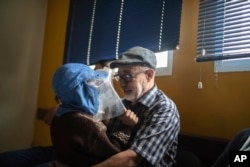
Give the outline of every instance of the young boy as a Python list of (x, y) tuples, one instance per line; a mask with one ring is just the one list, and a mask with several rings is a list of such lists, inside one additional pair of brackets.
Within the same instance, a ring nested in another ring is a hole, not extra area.
[[(52, 80), (52, 86), (55, 93), (61, 103), (58, 107), (56, 114), (51, 123), (51, 134), (52, 144), (55, 150), (58, 162), (62, 163), (68, 166), (80, 167), (85, 166), (90, 166), (102, 161), (115, 154), (123, 150), (127, 149), (126, 145), (128, 140), (129, 140), (131, 128), (139, 121), (137, 117), (131, 110), (126, 110), (124, 114), (120, 118), (124, 126), (114, 133), (109, 136), (106, 134), (107, 129), (104, 123), (100, 121), (95, 121), (94, 116), (98, 114), (99, 106), (104, 99), (100, 99), (99, 97), (106, 97), (99, 95), (98, 88), (90, 84), (90, 82), (97, 81), (97, 83), (102, 83), (109, 75), (104, 71), (91, 69), (86, 65), (75, 63), (69, 63), (58, 68), (55, 73)], [(114, 90), (106, 85), (106, 89)]]

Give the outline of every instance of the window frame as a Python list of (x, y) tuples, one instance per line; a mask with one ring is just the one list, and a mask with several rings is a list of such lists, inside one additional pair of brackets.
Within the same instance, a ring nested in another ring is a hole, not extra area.
[[(174, 51), (172, 50), (168, 51), (163, 51), (166, 52), (167, 52), (167, 56), (166, 60), (167, 62), (167, 66), (163, 67), (157, 67), (156, 70), (156, 76), (171, 76), (172, 74), (173, 61), (173, 57)], [(159, 63), (159, 59), (157, 59), (157, 63), (158, 61)], [(157, 56), (155, 57), (157, 58)]]
[[(250, 2), (244, 1), (235, 2), (231, 1), (208, 1), (200, 0), (200, 7), (198, 28), (197, 49), (197, 55), (196, 62), (214, 61), (214, 72), (235, 72), (250, 71), (250, 42), (247, 38), (250, 34), (247, 28), (250, 27), (250, 19), (246, 19), (245, 12), (249, 12)], [(247, 5), (247, 8), (244, 6)], [(244, 31), (244, 27), (246, 28)]]
[(250, 58), (242, 58), (238, 59), (225, 60), (215, 61), (214, 63), (214, 72), (239, 72), (250, 71)]

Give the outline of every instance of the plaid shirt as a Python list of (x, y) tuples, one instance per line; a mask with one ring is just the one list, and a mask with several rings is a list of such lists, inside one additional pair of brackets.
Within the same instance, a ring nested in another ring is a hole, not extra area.
[[(131, 149), (142, 156), (146, 161), (142, 162), (140, 166), (145, 167), (149, 166), (160, 167), (167, 167), (172, 166), (175, 162), (175, 158), (177, 150), (178, 139), (178, 135), (180, 128), (180, 120), (178, 111), (174, 102), (169, 98), (160, 90), (155, 85), (152, 89), (139, 99), (137, 103), (133, 105), (129, 101), (125, 100), (124, 101), (125, 106), (136, 114), (139, 118), (139, 123), (131, 129), (131, 136), (128, 142), (127, 148)], [(108, 133), (111, 134), (116, 131), (120, 129), (121, 125), (120, 119), (119, 117), (112, 120), (108, 126)]]

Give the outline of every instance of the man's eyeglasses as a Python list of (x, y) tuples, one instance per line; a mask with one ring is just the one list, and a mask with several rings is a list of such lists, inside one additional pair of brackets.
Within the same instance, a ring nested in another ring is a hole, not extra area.
[(142, 73), (145, 73), (145, 71), (141, 71), (133, 74), (129, 74), (119, 75), (119, 73), (115, 74), (114, 77), (116, 81), (120, 81), (120, 79), (122, 79), (126, 82), (131, 82), (133, 79), (134, 78), (138, 75)]

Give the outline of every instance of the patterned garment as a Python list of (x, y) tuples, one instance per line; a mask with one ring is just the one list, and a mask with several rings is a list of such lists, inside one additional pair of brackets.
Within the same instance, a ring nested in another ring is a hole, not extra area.
[(122, 125), (119, 126), (121, 127), (116, 130), (118, 131), (115, 131), (111, 134), (109, 136), (110, 141), (117, 146), (120, 150), (124, 150), (128, 149), (128, 142), (130, 138), (133, 127), (122, 124)]
[[(178, 140), (178, 136), (180, 128), (180, 120), (178, 111), (174, 102), (169, 98), (160, 90), (155, 86), (141, 98), (138, 101), (134, 106), (128, 101), (124, 100), (125, 107), (133, 111), (139, 118), (139, 123), (131, 129), (130, 134), (131, 136), (126, 146), (141, 155), (145, 160), (140, 166), (147, 167), (147, 166), (162, 167), (168, 167), (172, 166), (175, 162), (175, 158), (177, 150)], [(108, 126), (108, 133), (110, 136), (114, 133), (121, 130), (121, 122), (120, 118), (115, 118), (111, 120)]]

